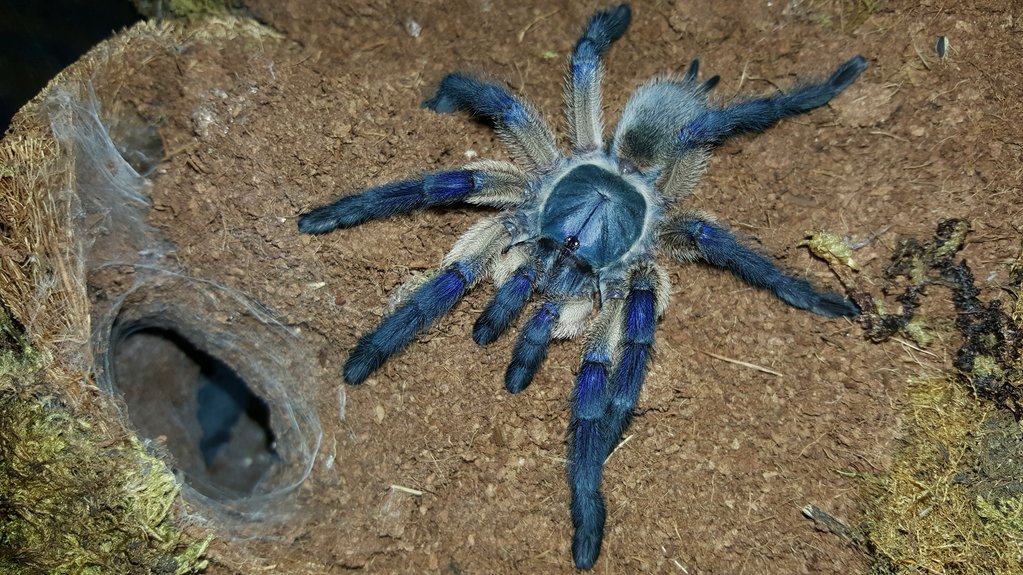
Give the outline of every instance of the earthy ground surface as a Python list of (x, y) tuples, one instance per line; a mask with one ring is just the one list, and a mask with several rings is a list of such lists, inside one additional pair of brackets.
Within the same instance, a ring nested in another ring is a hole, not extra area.
[[(463, 164), (469, 157), (502, 159), (507, 155), (490, 131), (460, 115), (438, 116), (418, 107), (447, 70), (480, 70), (506, 80), (560, 126), (562, 74), (581, 27), (596, 6), (577, 2), (456, 2), (288, 3), (252, 0), (251, 10), (288, 38), (282, 43), (229, 42), (219, 51), (199, 42), (155, 58), (119, 94), (159, 123), (170, 156), (154, 179), (152, 220), (177, 246), (176, 259), (187, 272), (248, 292), (297, 328), (317, 363), (320, 390), (310, 398), (325, 430), (319, 458), (301, 492), (302, 512), (283, 523), (263, 526), (266, 538), (214, 543), (210, 573), (337, 573), (358, 569), (370, 572), (521, 573), (572, 572), (564, 456), (569, 395), (581, 342), (557, 343), (532, 386), (516, 397), (505, 393), (502, 380), (513, 336), (481, 350), (470, 339), (471, 326), (493, 289), (482, 287), (359, 388), (349, 388), (342, 415), (338, 409), (341, 366), (355, 339), (378, 323), (394, 289), (414, 273), (427, 271), (484, 211), (461, 207), (394, 218), (315, 238), (296, 232), (297, 214), (365, 186)], [(835, 2), (693, 2), (635, 2), (633, 27), (609, 53), (604, 103), (611, 123), (639, 82), (662, 72), (680, 72), (698, 54), (705, 74), (721, 74), (717, 98), (789, 87), (796, 76), (820, 76), (857, 53), (871, 64), (857, 83), (828, 107), (719, 148), (688, 206), (712, 212), (815, 283), (840, 289), (828, 267), (797, 245), (809, 229), (836, 232), (858, 247), (862, 288), (879, 294), (881, 272), (900, 237), (928, 238), (939, 219), (967, 217), (975, 227), (965, 253), (982, 285), (997, 286), (1018, 249), (1021, 213), (1023, 11), (1018, 3), (877, 2), (869, 14)], [(863, 571), (868, 559), (839, 538), (816, 530), (799, 509), (810, 502), (852, 523), (860, 517), (863, 476), (883, 471), (900, 425), (895, 410), (906, 379), (949, 362), (940, 344), (930, 357), (894, 343), (870, 345), (855, 322), (825, 319), (795, 310), (713, 268), (667, 263), (674, 289), (671, 306), (658, 331), (658, 351), (626, 443), (610, 460), (604, 481), (610, 515), (598, 573), (846, 573)], [(951, 40), (952, 52), (939, 62), (933, 43), (942, 33)], [(777, 376), (720, 360), (705, 352), (764, 366)], [(418, 38), (408, 33), (411, 20), (422, 27)]]

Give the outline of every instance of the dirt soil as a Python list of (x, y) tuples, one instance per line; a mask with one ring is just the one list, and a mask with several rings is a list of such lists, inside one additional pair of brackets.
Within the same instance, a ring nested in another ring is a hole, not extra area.
[[(569, 397), (582, 341), (556, 343), (532, 386), (515, 397), (505, 392), (502, 379), (515, 337), (479, 349), (469, 337), (473, 323), (494, 290), (483, 286), (360, 387), (348, 389), (343, 414), (338, 407), (341, 366), (357, 338), (378, 324), (394, 289), (414, 274), (432, 269), (455, 240), (487, 210), (462, 207), (412, 214), (315, 237), (297, 233), (296, 215), (370, 185), (464, 164), (469, 158), (508, 159), (492, 132), (462, 115), (437, 115), (419, 107), (446, 71), (483, 71), (507, 82), (563, 130), (561, 88), (568, 55), (594, 6), (590, 3), (476, 0), (360, 3), (250, 1), (250, 10), (288, 39), (258, 47), (240, 40), (216, 50), (200, 42), (149, 61), (119, 94), (158, 122), (170, 155), (155, 178), (151, 219), (177, 246), (176, 259), (187, 272), (248, 292), (296, 327), (317, 359), (321, 389), (314, 401), (325, 433), (319, 459), (301, 492), (302, 512), (252, 540), (218, 539), (212, 547), (210, 573), (571, 573), (571, 536), (565, 463)], [(1012, 0), (979, 3), (880, 1), (865, 13), (840, 2), (689, 1), (636, 2), (632, 27), (608, 56), (604, 103), (611, 126), (632, 90), (652, 75), (683, 71), (692, 57), (701, 57), (703, 75), (721, 74), (718, 99), (788, 87), (798, 77), (819, 77), (857, 53), (871, 65), (852, 88), (824, 108), (720, 147), (687, 206), (713, 212), (793, 271), (831, 289), (842, 289), (826, 265), (798, 245), (808, 230), (831, 230), (855, 244), (862, 288), (880, 294), (880, 274), (900, 237), (927, 238), (944, 217), (967, 218), (974, 228), (964, 254), (992, 297), (1017, 252), (1021, 230), (1023, 10)], [(853, 524), (861, 517), (864, 477), (884, 471), (900, 423), (895, 410), (907, 378), (950, 364), (944, 342), (927, 355), (896, 343), (870, 344), (855, 321), (826, 319), (793, 309), (713, 268), (665, 262), (675, 291), (658, 333), (658, 350), (626, 442), (609, 461), (604, 482), (610, 517), (597, 573), (851, 573), (865, 570), (867, 557), (831, 533), (818, 531), (799, 511), (810, 502)], [(933, 49), (938, 35), (948, 36), (952, 50), (941, 60)], [(720, 360), (709, 353), (765, 367), (775, 374)]]

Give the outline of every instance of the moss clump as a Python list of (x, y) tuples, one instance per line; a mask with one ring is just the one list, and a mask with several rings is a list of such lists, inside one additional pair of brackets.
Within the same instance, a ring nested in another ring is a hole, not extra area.
[(827, 261), (832, 267), (846, 266), (854, 271), (860, 271), (860, 266), (853, 256), (853, 250), (843, 239), (836, 234), (819, 230), (818, 232), (807, 232), (806, 237), (799, 245), (808, 247), (814, 255)]
[(900, 277), (911, 282), (899, 298), (904, 309), (901, 315), (887, 315), (879, 303), (867, 321), (868, 335), (886, 339), (899, 331), (914, 335), (914, 313), (928, 284), (948, 287), (956, 312), (954, 328), (963, 341), (950, 368), (940, 375), (910, 382), (903, 418), (903, 444), (896, 453), (889, 472), (874, 482), (864, 531), (876, 558), (874, 574), (954, 573), (964, 575), (1023, 573), (1023, 429), (1020, 425), (1023, 383), (1023, 328), (1019, 296), (1023, 288), (1023, 251), (1010, 268), (1010, 290), (1017, 298), (1011, 313), (1004, 313), (1001, 300), (982, 301), (966, 261), (954, 262), (953, 257), (963, 248), (969, 224), (957, 219), (940, 223), (931, 243), (903, 241), (884, 276), (893, 286)]
[(910, 384), (905, 412), (907, 430), (902, 448), (896, 453), (890, 472), (872, 485), (873, 499), (868, 515), (867, 535), (876, 557), (875, 573), (900, 573), (1017, 574), (1023, 572), (1023, 493), (1002, 493), (1002, 497), (984, 487), (990, 484), (990, 478), (981, 477), (977, 470), (982, 466), (986, 451), (983, 446), (990, 418), (1005, 415), (980, 402), (951, 376), (917, 380)]
[(180, 575), (202, 571), (206, 563), (201, 557), (210, 539), (194, 542), (185, 539), (170, 513), (179, 489), (176, 479), (162, 462), (150, 455), (133, 437), (112, 438), (98, 432), (87, 417), (74, 413), (40, 381), (39, 360), (5, 310), (0, 307), (0, 572), (13, 575), (46, 573), (59, 574), (117, 575), (152, 573)]

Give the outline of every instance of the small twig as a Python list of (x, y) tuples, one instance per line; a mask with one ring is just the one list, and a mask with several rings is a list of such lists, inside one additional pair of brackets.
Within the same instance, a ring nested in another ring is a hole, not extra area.
[(929, 71), (930, 67), (923, 55), (917, 46), (914, 43), (913, 47), (916, 53), (919, 58), (925, 69)]
[(784, 377), (784, 374), (762, 366), (723, 356), (703, 350), (698, 350), (705, 354), (719, 360), (749, 368), (779, 377)]
[(532, 27), (541, 21), (550, 17), (557, 13), (560, 9), (555, 9), (549, 13), (538, 17), (525, 26), (518, 34), (517, 38), (520, 43), (524, 40), (524, 36), (529, 30)]
[(398, 491), (402, 492), (416, 496), (422, 496), (425, 492), (398, 485), (393, 484), (388, 488), (393, 491)]
[(906, 340), (896, 337), (891, 337), (892, 340), (901, 344), (914, 350), (931, 356), (937, 358), (938, 356), (932, 352), (926, 350), (921, 348)]
[(607, 457), (604, 462), (605, 465), (617, 451), (621, 448), (634, 437), (634, 434), (628, 436), (620, 442), (618, 444)]

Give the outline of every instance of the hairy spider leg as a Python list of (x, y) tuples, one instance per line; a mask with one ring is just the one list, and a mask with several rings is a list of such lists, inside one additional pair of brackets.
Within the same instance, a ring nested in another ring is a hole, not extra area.
[(510, 278), (500, 285), (492, 298), (474, 325), (472, 336), (475, 342), (480, 345), (486, 345), (493, 342), (508, 329), (524, 308), (533, 292), (537, 277), (536, 270), (532, 264), (523, 264), (517, 268)]
[(448, 205), (461, 201), (495, 207), (509, 207), (522, 201), (526, 177), (515, 165), (505, 162), (486, 161), (471, 164), (460, 170), (446, 171), (424, 174), (418, 179), (388, 183), (368, 189), (358, 194), (343, 197), (330, 204), (315, 209), (299, 216), (298, 225), (300, 232), (312, 234), (321, 234), (340, 228), (349, 228), (373, 219), (377, 219), (430, 207)]
[(422, 106), (439, 113), (449, 113), (462, 109), (477, 118), (491, 122), (502, 140), (508, 145), (514, 155), (538, 168), (549, 166), (561, 157), (554, 136), (540, 114), (531, 106), (515, 97), (503, 86), (482, 80), (463, 73), (454, 73), (446, 76), (441, 82), (435, 96), (424, 101)]
[(569, 431), (571, 437), (568, 473), (571, 496), (570, 508), (574, 529), (573, 554), (578, 568), (589, 569), (599, 554), (606, 516), (605, 501), (599, 489), (602, 479), (607, 429), (603, 428), (606, 409), (610, 398), (610, 380), (615, 349), (620, 341), (624, 302), (622, 298), (606, 300), (588, 336), (572, 399), (572, 418)]
[[(599, 555), (606, 516), (604, 503), (600, 488), (604, 463), (628, 426), (645, 377), (647, 364), (652, 354), (657, 317), (665, 305), (666, 291), (666, 280), (652, 262), (643, 262), (634, 267), (630, 274), (628, 292), (620, 313), (612, 308), (610, 318), (617, 320), (619, 333), (605, 329), (603, 336), (613, 341), (606, 343), (597, 342), (587, 347), (574, 392), (572, 435), (569, 474), (572, 494), (571, 509), (574, 528), (573, 555), (577, 568), (590, 569)], [(611, 356), (604, 351), (617, 340), (617, 362), (608, 379)]]
[(499, 219), (495, 218), (475, 226), (463, 235), (446, 257), (439, 272), (422, 286), (402, 305), (384, 319), (375, 330), (361, 337), (352, 351), (344, 367), (344, 379), (351, 384), (360, 384), (391, 356), (407, 347), (417, 334), (429, 327), (436, 319), (445, 314), (476, 284), (488, 273), (493, 259), (510, 241), (510, 236)]
[(603, 457), (610, 455), (628, 425), (645, 377), (646, 366), (652, 354), (656, 321), (666, 305), (668, 287), (666, 277), (659, 277), (659, 270), (656, 265), (650, 263), (637, 266), (632, 275), (628, 294), (626, 298), (619, 358), (612, 378), (613, 386), (605, 414), (606, 431)]
[(552, 334), (560, 316), (561, 306), (558, 301), (548, 300), (541, 304), (526, 323), (521, 331), (514, 347), (511, 360), (506, 370), (505, 379), (506, 389), (511, 393), (517, 393), (523, 390), (530, 384), (546, 357)]
[(821, 83), (799, 86), (787, 93), (782, 93), (735, 103), (724, 108), (708, 110), (685, 126), (678, 135), (679, 140), (684, 148), (718, 144), (730, 137), (744, 133), (764, 131), (783, 119), (805, 113), (824, 105), (851, 85), (867, 67), (867, 60), (861, 56), (856, 56), (838, 67), (827, 80)]
[(709, 218), (695, 213), (688, 213), (676, 217), (665, 223), (661, 233), (661, 243), (674, 258), (684, 262), (700, 259), (730, 272), (743, 281), (756, 287), (768, 289), (789, 305), (827, 317), (852, 316), (859, 314), (859, 309), (852, 301), (836, 293), (816, 290), (808, 281), (784, 273), (770, 259), (739, 242), (737, 238), (726, 229)]
[(612, 9), (598, 12), (592, 16), (584, 33), (574, 48), (565, 90), (566, 113), (568, 120), (569, 134), (574, 150), (580, 152), (597, 150), (603, 147), (603, 133), (601, 102), (601, 86), (603, 75), (603, 66), (601, 60), (611, 45), (624, 34), (631, 20), (631, 8), (624, 4)]

